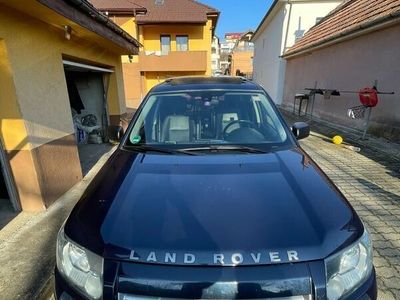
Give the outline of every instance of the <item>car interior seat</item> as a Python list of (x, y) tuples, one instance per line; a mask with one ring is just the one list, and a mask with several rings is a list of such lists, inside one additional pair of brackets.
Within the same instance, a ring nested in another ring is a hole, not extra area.
[(188, 116), (178, 115), (171, 115), (166, 117), (163, 123), (162, 130), (162, 141), (167, 142), (178, 142), (176, 143), (189, 142), (190, 140), (190, 122)]
[[(219, 110), (217, 113), (217, 128), (218, 134), (220, 138), (224, 138), (222, 136), (223, 131), (226, 127), (229, 124), (233, 121), (239, 120), (241, 111), (240, 110), (239, 104), (237, 100), (239, 96), (233, 95), (229, 95), (225, 100), (219, 108)], [(229, 129), (229, 133), (230, 132), (240, 127), (240, 124), (234, 124), (236, 125), (232, 125)]]
[(161, 130), (161, 142), (181, 143), (188, 142), (191, 140), (191, 131), (192, 127), (190, 119), (187, 112), (187, 108), (186, 99), (183, 97), (175, 97), (170, 99), (165, 102), (168, 106), (164, 108), (165, 116), (162, 123)]

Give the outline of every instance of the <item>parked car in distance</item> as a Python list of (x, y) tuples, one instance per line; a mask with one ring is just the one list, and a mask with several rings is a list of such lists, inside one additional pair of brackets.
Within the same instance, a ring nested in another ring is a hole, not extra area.
[(310, 130), (306, 123), (295, 123), (289, 129), (266, 92), (257, 84), (238, 77), (188, 77), (170, 79), (152, 89), (145, 98), (122, 138), (118, 148), (94, 179), (60, 230), (57, 243), (56, 294), (58, 299), (278, 299), (376, 299), (377, 293), (371, 241), (367, 230), (348, 201), (300, 146), (297, 140), (308, 137)]

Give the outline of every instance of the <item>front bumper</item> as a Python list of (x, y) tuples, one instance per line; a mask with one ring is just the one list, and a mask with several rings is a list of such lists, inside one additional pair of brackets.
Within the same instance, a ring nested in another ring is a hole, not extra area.
[[(191, 267), (183, 267), (177, 272), (168, 267), (126, 264), (126, 263), (109, 262), (105, 264), (104, 279), (103, 299), (125, 299), (129, 300), (152, 299), (187, 299), (191, 298), (226, 299), (275, 299), (282, 300), (297, 299), (310, 299), (321, 300), (326, 299), (325, 272), (320, 262), (314, 262), (305, 264), (285, 265), (265, 267), (235, 268), (194, 268), (201, 272), (192, 273)], [(56, 269), (55, 274), (55, 289), (56, 299), (62, 300), (81, 299), (86, 299), (67, 282)], [(375, 271), (374, 270), (369, 279), (345, 300), (377, 300), (377, 291)], [(235, 295), (231, 294), (230, 286), (225, 283), (231, 275), (235, 275), (236, 281), (230, 281), (234, 286)], [(311, 276), (311, 281), (304, 277), (306, 269)], [(194, 281), (186, 277), (190, 274), (200, 280)], [(139, 273), (142, 278), (132, 272), (137, 271), (138, 267), (144, 273)], [(161, 268), (162, 272), (154, 272), (155, 268)], [(153, 281), (150, 277), (158, 278)], [(139, 298), (134, 295), (141, 295)], [(164, 280), (168, 277), (168, 282)]]

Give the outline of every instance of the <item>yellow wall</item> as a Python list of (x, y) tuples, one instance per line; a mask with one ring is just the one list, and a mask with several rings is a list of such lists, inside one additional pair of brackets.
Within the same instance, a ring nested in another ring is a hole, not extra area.
[(231, 71), (231, 75), (235, 75), (237, 70), (239, 70), (247, 75), (251, 75), (253, 71), (253, 65), (252, 60), (254, 55), (253, 51), (242, 51), (244, 52), (237, 51), (239, 52), (235, 52), (232, 54)]
[(145, 75), (146, 88), (146, 92), (148, 92), (151, 88), (167, 79), (172, 77), (185, 76), (189, 76), (204, 75), (204, 73), (202, 72), (146, 72)]
[(160, 45), (160, 35), (171, 35), (171, 51), (176, 51), (176, 35), (189, 35), (189, 51), (204, 50), (208, 50), (207, 45), (204, 40), (204, 26), (188, 25), (181, 26), (177, 25), (148, 25), (143, 27), (143, 38), (144, 50), (161, 50)]
[[(128, 16), (120, 15), (118, 16), (112, 16), (111, 19), (123, 29), (133, 37), (139, 40), (138, 34), (138, 30), (137, 26), (135, 22), (135, 18), (132, 16)], [(136, 55), (129, 57), (127, 55), (123, 55), (125, 56), (122, 56), (122, 62), (125, 63), (133, 62), (137, 63), (138, 61), (138, 56)]]
[[(2, 88), (0, 99), (1, 108), (0, 113), (3, 139), (7, 150), (15, 150), (22, 147), (33, 148), (65, 136), (74, 133), (62, 59), (66, 56), (89, 62), (100, 63), (115, 68), (115, 72), (111, 76), (108, 94), (109, 114), (114, 115), (119, 115), (125, 111), (125, 104), (121, 61), (118, 53), (112, 52), (90, 41), (81, 39), (74, 35), (74, 29), (78, 30), (77, 25), (73, 29), (72, 40), (65, 40), (62, 28), (52, 26), (0, 4), (0, 39), (2, 40), (0, 50), (0, 59), (1, 77), (7, 77), (7, 89)], [(17, 110), (10, 105), (13, 101), (18, 103), (18, 109), (24, 125), (7, 110)], [(6, 130), (12, 131), (9, 135)], [(15, 126), (20, 129), (15, 131)], [(12, 127), (7, 125), (13, 123)], [(64, 20), (60, 20), (61, 25)]]
[(212, 20), (208, 20), (206, 24), (202, 25), (181, 24), (171, 25), (141, 25), (141, 41), (144, 47), (143, 50), (153, 51), (157, 51), (161, 50), (160, 37), (162, 35), (171, 35), (171, 51), (176, 51), (176, 35), (188, 35), (189, 43), (189, 51), (207, 51), (207, 71), (205, 75), (211, 75), (211, 54), (212, 32), (211, 28), (212, 24)]
[(27, 134), (24, 122), (22, 119), (18, 104), (12, 70), (9, 61), (6, 46), (4, 40), (0, 40), (0, 80), (1, 84), (0, 93), (0, 138), (4, 149), (9, 149), (22, 150), (29, 149), (26, 138)]
[(135, 22), (135, 18), (133, 16), (125, 15), (127, 16), (121, 15), (117, 16), (112, 16), (111, 19), (124, 30), (132, 36), (132, 37), (137, 38), (137, 27)]

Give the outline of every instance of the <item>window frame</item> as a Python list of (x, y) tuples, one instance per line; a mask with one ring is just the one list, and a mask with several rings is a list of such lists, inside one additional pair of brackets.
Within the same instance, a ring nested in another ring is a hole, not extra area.
[[(187, 34), (185, 35), (176, 35), (176, 51), (184, 52), (189, 51), (189, 35)], [(185, 50), (178, 50), (178, 38), (182, 38), (180, 37), (186, 37), (187, 41), (186, 45), (187, 49)]]
[[(164, 34), (160, 35), (160, 48), (161, 54), (165, 55), (169, 54), (169, 51), (170, 53), (172, 49), (171, 48), (171, 35), (169, 34)], [(162, 42), (163, 38), (169, 38), (169, 49), (167, 53), (164, 53), (163, 50), (163, 44)]]

